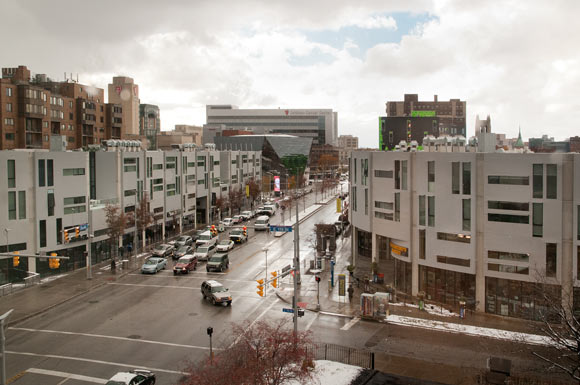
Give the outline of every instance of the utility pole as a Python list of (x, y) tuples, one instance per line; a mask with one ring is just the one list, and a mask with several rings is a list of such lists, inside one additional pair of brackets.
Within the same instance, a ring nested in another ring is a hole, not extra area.
[(91, 267), (92, 261), (92, 235), (93, 237), (92, 230), (92, 212), (91, 208), (90, 199), (89, 198), (87, 206), (88, 212), (87, 236), (87, 250), (86, 257), (87, 255), (86, 263), (87, 269), (87, 273), (86, 277), (88, 281), (92, 279), (92, 265)]
[(293, 281), (294, 291), (293, 299), (292, 303), (293, 307), (293, 312), (294, 330), (295, 336), (297, 336), (298, 330), (298, 317), (297, 298), (298, 286), (300, 283), (300, 265), (299, 242), (299, 228), (298, 205), (296, 205), (296, 222), (294, 228), (294, 277)]
[(267, 248), (263, 248), (265, 249), (261, 249), (265, 252), (265, 263), (266, 263), (265, 267), (265, 271), (264, 290), (264, 294), (265, 298), (267, 296), (267, 292), (268, 272), (268, 262), (267, 258), (268, 250)]

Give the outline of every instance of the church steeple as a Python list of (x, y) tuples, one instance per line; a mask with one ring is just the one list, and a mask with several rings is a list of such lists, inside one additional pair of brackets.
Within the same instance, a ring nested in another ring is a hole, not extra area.
[(518, 138), (514, 146), (516, 148), (523, 148), (524, 146), (524, 145), (521, 134), (521, 126), (519, 126), (519, 131)]

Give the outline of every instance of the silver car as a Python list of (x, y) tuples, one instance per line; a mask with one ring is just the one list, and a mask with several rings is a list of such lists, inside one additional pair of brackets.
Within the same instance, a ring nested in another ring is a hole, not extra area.
[(166, 268), (167, 260), (168, 259), (156, 257), (151, 257), (146, 260), (145, 261), (142, 267), (141, 272), (144, 274), (148, 273), (151, 274), (156, 274), (157, 272)]
[(199, 246), (196, 250), (194, 254), (198, 261), (205, 261), (209, 259), (215, 252), (215, 246), (213, 245), (211, 246)]

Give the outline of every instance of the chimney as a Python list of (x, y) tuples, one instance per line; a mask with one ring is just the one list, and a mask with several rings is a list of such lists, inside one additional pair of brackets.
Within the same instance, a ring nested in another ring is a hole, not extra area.
[(434, 95), (434, 102), (437, 102), (438, 100), (438, 96), (436, 95)]

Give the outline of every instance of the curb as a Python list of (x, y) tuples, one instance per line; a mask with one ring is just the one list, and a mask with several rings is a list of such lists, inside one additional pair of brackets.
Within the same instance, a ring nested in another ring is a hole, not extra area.
[[(44, 313), (56, 307), (65, 303), (88, 293), (94, 290), (105, 286), (109, 282), (102, 282), (97, 284), (82, 292), (76, 294), (70, 297), (66, 298), (59, 302), (48, 306), (48, 307), (42, 309), (24, 316), (18, 319), (7, 322), (7, 327), (10, 327)], [(121, 278), (128, 274), (138, 269), (130, 270), (121, 274), (117, 277)]]
[[(359, 316), (355, 314), (350, 314), (334, 313), (326, 311), (322, 309), (312, 309), (306, 308), (303, 310), (315, 313), (317, 313), (331, 315), (339, 317), (350, 318), (355, 318)], [(275, 291), (276, 296), (282, 301), (287, 304), (290, 304), (291, 302), (280, 295), (278, 291)]]

